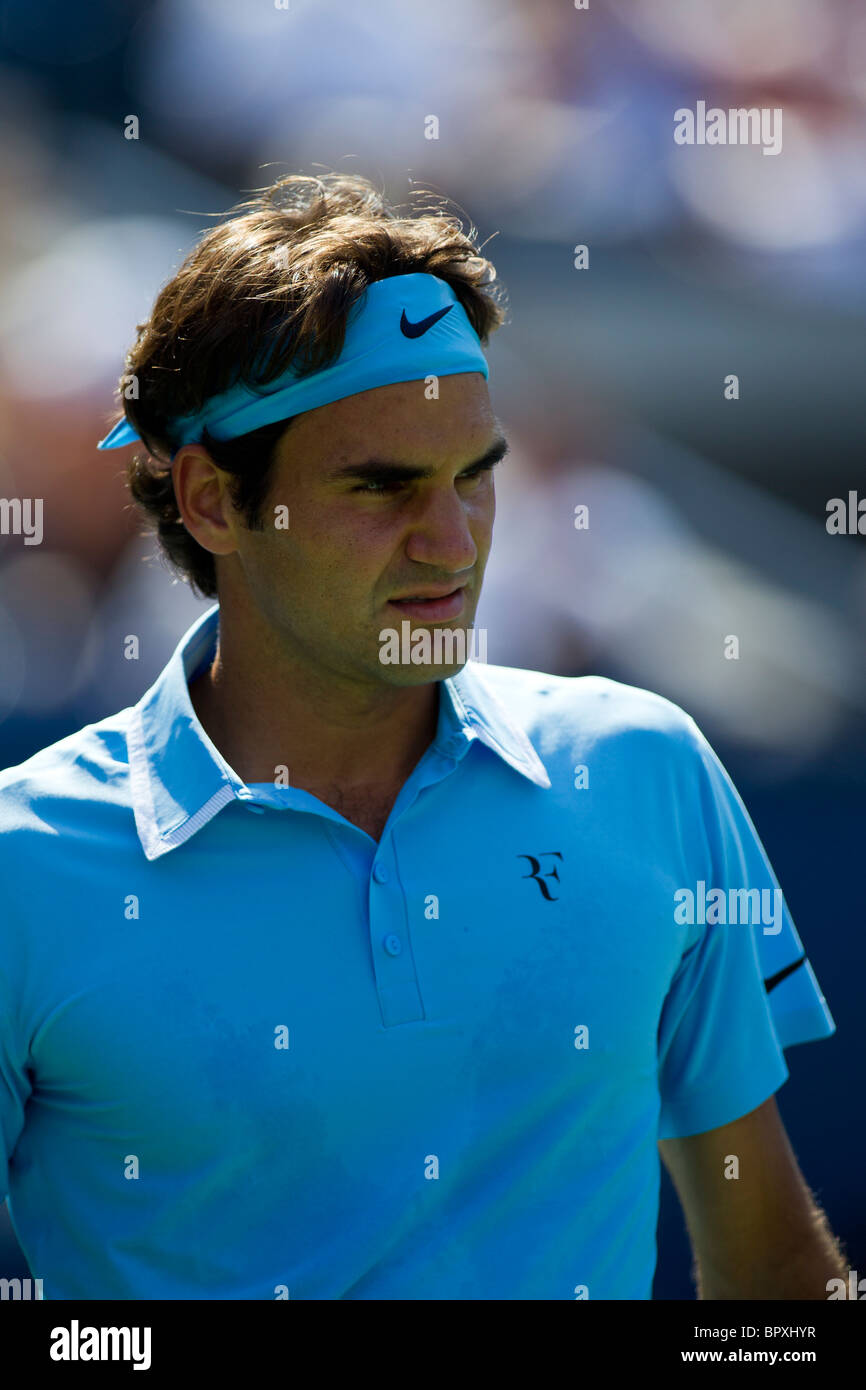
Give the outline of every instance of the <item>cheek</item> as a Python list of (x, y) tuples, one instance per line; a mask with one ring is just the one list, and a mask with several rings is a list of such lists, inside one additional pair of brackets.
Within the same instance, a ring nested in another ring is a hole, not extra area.
[(341, 511), (335, 509), (326, 519), (320, 515), (312, 518), (309, 535), (304, 537), (304, 547), (344, 565), (349, 564), (359, 572), (375, 571), (388, 562), (406, 529), (405, 518), (399, 517), (393, 509), (368, 507)]
[(325, 513), (320, 509), (296, 507), (290, 515), (290, 531), (281, 535), (283, 554), (275, 559), (276, 565), (297, 575), (300, 586), (311, 594), (333, 603), (336, 595), (349, 595), (376, 585), (392, 563), (395, 550), (399, 544), (400, 528), (382, 515), (361, 514), (355, 508), (351, 512), (332, 509)]
[(492, 488), (486, 496), (477, 500), (470, 511), (470, 525), (473, 531), (477, 543), (489, 544), (495, 516), (496, 507), (495, 494)]

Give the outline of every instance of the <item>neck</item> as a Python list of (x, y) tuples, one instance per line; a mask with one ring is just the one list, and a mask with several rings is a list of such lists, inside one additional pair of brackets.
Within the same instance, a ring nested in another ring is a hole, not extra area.
[(412, 687), (372, 685), (312, 666), (280, 647), (273, 632), (264, 625), (236, 623), (221, 608), (219, 641), (212, 665), (189, 685), (192, 706), (207, 735), (243, 782), (274, 782), (277, 767), (287, 767), (290, 785), (307, 789), (330, 786), (346, 789), (400, 787), (434, 739), (438, 723), (439, 681)]

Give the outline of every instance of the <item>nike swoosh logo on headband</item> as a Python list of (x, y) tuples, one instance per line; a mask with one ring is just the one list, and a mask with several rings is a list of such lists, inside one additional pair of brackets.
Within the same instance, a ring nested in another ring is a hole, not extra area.
[(422, 336), (439, 320), (453, 308), (453, 304), (447, 306), (415, 323), (409, 322), (404, 309), (401, 316), (400, 328), (404, 336), (408, 338), (416, 338)]

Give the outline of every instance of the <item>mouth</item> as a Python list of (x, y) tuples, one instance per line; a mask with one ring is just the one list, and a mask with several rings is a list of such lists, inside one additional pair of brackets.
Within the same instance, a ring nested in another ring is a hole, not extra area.
[(429, 621), (441, 621), (458, 616), (464, 608), (464, 585), (447, 594), (425, 598), (411, 596), (406, 598), (390, 600), (388, 606), (400, 613), (404, 618), (413, 617)]

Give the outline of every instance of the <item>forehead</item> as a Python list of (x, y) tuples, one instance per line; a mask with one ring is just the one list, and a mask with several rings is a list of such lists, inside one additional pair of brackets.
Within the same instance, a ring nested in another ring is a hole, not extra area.
[(479, 371), (391, 384), (349, 396), (298, 416), (283, 440), (288, 457), (302, 447), (306, 459), (333, 459), (337, 453), (349, 460), (356, 456), (399, 450), (401, 457), (465, 448), (469, 452), (488, 440), (496, 424), (486, 380)]

